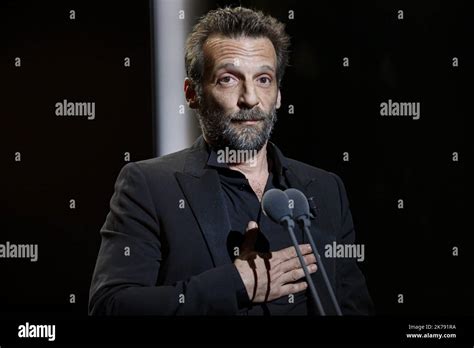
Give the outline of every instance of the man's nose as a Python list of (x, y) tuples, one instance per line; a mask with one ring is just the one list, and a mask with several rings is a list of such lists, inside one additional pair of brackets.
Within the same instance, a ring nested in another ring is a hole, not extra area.
[(247, 82), (243, 84), (239, 98), (238, 103), (239, 108), (242, 108), (251, 109), (259, 104), (259, 100), (256, 92), (255, 87), (251, 82)]

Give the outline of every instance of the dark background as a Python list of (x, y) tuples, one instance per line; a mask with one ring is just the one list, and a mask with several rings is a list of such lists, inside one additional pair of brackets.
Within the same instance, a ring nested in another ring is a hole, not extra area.
[[(61, 1), (55, 2), (11, 1), (1, 3), (2, 47), (1, 61), (2, 107), (1, 147), (2, 155), (1, 243), (39, 243), (39, 259), (36, 263), (19, 259), (1, 259), (0, 264), (2, 277), (0, 295), (0, 312), (21, 311), (57, 311), (86, 316), (89, 285), (100, 242), (99, 231), (105, 219), (116, 176), (125, 163), (124, 152), (130, 152), (132, 162), (154, 156), (152, 98), (151, 50), (149, 2), (145, 1), (123, 2)], [(92, 101), (96, 103), (96, 120), (55, 116), (55, 102), (70, 101)], [(22, 57), (22, 68), (13, 67), (14, 57)], [(13, 161), (16, 150), (22, 153), (22, 162)], [(69, 20), (69, 9), (76, 10), (76, 20)], [(124, 68), (124, 57), (131, 57), (131, 67)], [(76, 199), (76, 210), (69, 209), (69, 199)], [(76, 304), (69, 304), (69, 294), (76, 294)]]
[[(265, 11), (285, 22), (292, 38), (291, 59), (282, 87), (283, 102), (273, 140), (288, 156), (333, 172), (341, 176), (348, 192), (359, 243), (366, 244), (366, 260), (362, 264), (378, 315), (470, 315), (474, 314), (473, 293), (472, 227), (468, 224), (465, 167), (469, 160), (466, 129), (472, 89), (466, 75), (472, 60), (472, 18), (463, 1), (385, 1), (375, 2), (307, 1), (242, 1), (238, 3)], [(116, 176), (124, 164), (123, 153), (129, 151), (133, 162), (155, 156), (155, 125), (153, 111), (150, 5), (148, 1), (65, 1), (57, 2), (2, 1), (0, 6), (1, 50), (0, 60), (1, 112), (0, 143), (2, 191), (1, 197), (0, 243), (39, 243), (39, 261), (1, 259), (0, 313), (7, 316), (28, 311), (69, 313), (74, 316), (86, 316), (89, 286), (100, 242), (99, 231), (105, 219)], [(96, 120), (59, 118), (54, 115), (54, 103), (64, 100), (96, 102)], [(421, 119), (380, 117), (379, 104), (388, 100), (421, 103)], [(22, 68), (14, 68), (14, 57), (22, 57)], [(69, 9), (76, 9), (76, 21), (68, 20)], [(342, 67), (342, 57), (350, 57), (350, 68)], [(131, 68), (123, 66), (123, 57), (131, 57)], [(13, 154), (19, 150), (23, 161), (16, 163)], [(76, 199), (77, 209), (69, 209), (70, 198)], [(342, 161), (344, 150), (350, 153), (350, 162)], [(451, 160), (453, 151), (459, 152), (459, 163)], [(397, 201), (404, 199), (405, 209), (397, 210)], [(295, 10), (295, 20), (288, 20), (288, 10)], [(452, 67), (452, 57), (459, 57), (459, 67)], [(69, 294), (76, 294), (76, 304), (69, 304)], [(398, 9), (404, 10), (404, 20), (397, 20)], [(404, 294), (404, 304), (397, 303), (397, 294)], [(294, 105), (295, 115), (287, 114), (289, 104)], [(459, 247), (459, 257), (452, 256), (453, 246)], [(215, 1), (207, 1), (208, 10), (216, 7)], [(218, 0), (218, 5), (237, 4)]]

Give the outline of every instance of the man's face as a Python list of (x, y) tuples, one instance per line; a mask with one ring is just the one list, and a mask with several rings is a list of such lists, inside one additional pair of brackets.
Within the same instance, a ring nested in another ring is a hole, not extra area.
[(237, 150), (260, 150), (269, 138), (276, 119), (276, 111), (280, 106), (280, 93), (278, 87), (276, 72), (277, 62), (275, 50), (270, 40), (266, 38), (255, 38), (243, 37), (236, 39), (225, 38), (220, 36), (210, 36), (203, 47), (205, 64), (198, 113), (206, 140), (218, 148), (227, 147)]

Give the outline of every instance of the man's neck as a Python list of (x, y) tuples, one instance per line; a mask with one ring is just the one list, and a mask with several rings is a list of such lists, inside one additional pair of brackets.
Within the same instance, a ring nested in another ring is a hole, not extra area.
[(267, 149), (267, 141), (261, 149), (260, 149), (252, 160), (240, 163), (234, 164), (229, 164), (230, 169), (239, 171), (243, 173), (247, 178), (256, 178), (263, 177), (268, 175)]
[[(263, 178), (268, 177), (268, 168), (267, 153), (267, 149), (268, 139), (261, 149), (260, 149), (252, 160), (234, 164), (228, 163), (229, 169), (239, 171), (245, 175), (247, 179), (254, 178)], [(203, 137), (207, 144), (211, 144), (206, 137), (203, 133)]]

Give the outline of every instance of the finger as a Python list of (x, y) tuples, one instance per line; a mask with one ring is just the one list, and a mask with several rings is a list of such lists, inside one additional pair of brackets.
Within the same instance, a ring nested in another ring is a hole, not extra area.
[(307, 283), (305, 282), (300, 282), (298, 283), (288, 284), (281, 286), (280, 291), (281, 296), (286, 296), (290, 294), (294, 294), (305, 290), (307, 289)]
[[(294, 282), (306, 276), (305, 275), (303, 268), (297, 268), (299, 269), (294, 269), (288, 272), (282, 274), (278, 281), (281, 284), (285, 284), (289, 283)], [(317, 268), (316, 264), (312, 264), (308, 266), (308, 270), (310, 274), (317, 272)]]
[[(280, 272), (284, 273), (301, 267), (301, 265), (300, 261), (298, 257), (295, 257), (291, 259), (283, 262), (277, 266), (275, 270), (278, 272)], [(308, 265), (316, 263), (316, 259), (315, 255), (313, 253), (303, 256), (306, 265)]]
[[(297, 257), (297, 253), (295, 248), (296, 247), (292, 246), (272, 253), (272, 259), (277, 260), (275, 261), (279, 260), (280, 261), (276, 263), (278, 263)], [(302, 255), (307, 255), (305, 254), (311, 253), (311, 246), (308, 244), (301, 244), (303, 245), (299, 245)]]
[(259, 231), (257, 223), (253, 221), (249, 221), (244, 235), (244, 239), (241, 246), (241, 250), (242, 252), (249, 251), (254, 251), (256, 242)]
[[(300, 258), (296, 257), (289, 260), (287, 260), (273, 267), (272, 272), (274, 279), (277, 279), (283, 274), (294, 269), (301, 268), (301, 264), (299, 259)], [(303, 255), (304, 263), (308, 266), (315, 263), (316, 263), (316, 258), (314, 254), (308, 254), (304, 256)]]

